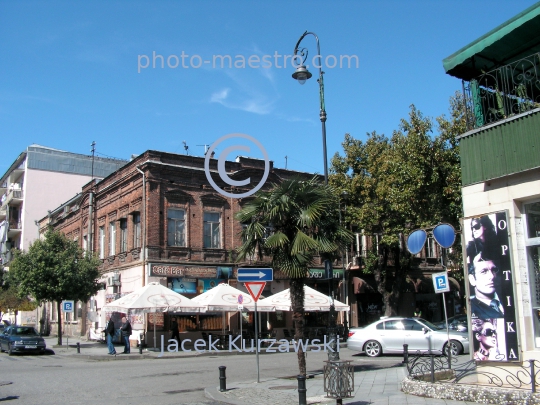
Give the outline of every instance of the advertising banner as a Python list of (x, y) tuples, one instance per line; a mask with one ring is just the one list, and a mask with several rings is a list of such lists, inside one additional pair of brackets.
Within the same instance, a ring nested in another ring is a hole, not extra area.
[(476, 217), (463, 219), (464, 262), (466, 267), (471, 319), (469, 325), (472, 338), (471, 351), (475, 361), (519, 361), (518, 338), (516, 320), (516, 308), (514, 296), (514, 280), (512, 268), (507, 212), (503, 211)]

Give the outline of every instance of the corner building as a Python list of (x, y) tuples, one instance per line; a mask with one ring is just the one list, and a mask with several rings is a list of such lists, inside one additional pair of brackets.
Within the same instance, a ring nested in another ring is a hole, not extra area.
[[(96, 339), (106, 321), (103, 305), (136, 290), (151, 282), (159, 282), (190, 299), (222, 282), (227, 282), (236, 287), (236, 271), (238, 266), (268, 266), (271, 259), (267, 258), (263, 264), (253, 261), (239, 264), (235, 262), (235, 249), (241, 245), (242, 224), (235, 220), (235, 215), (250, 197), (239, 199), (223, 197), (210, 186), (204, 171), (204, 158), (148, 150), (99, 182), (93, 181), (84, 185), (81, 193), (54, 210), (40, 221), (41, 233), (50, 225), (70, 238), (79, 240), (83, 248), (97, 253), (102, 261), (100, 270), (103, 289), (83, 307), (83, 322), (77, 333)], [(234, 329), (239, 320), (226, 318), (220, 314), (178, 315), (180, 329), (187, 333), (197, 333), (196, 338), (205, 330), (221, 330), (227, 323)], [(233, 162), (228, 160), (224, 166), (229, 176), (236, 180), (251, 178), (251, 185), (258, 184), (264, 173), (264, 161), (239, 157)], [(158, 345), (160, 335), (169, 330), (169, 316), (159, 313), (155, 315), (131, 315), (131, 322), (135, 332), (153, 331), (155, 321)], [(294, 176), (309, 178), (314, 175), (275, 168), (270, 161), (270, 173), (264, 187)], [(217, 170), (217, 160), (211, 159), (210, 166), (214, 181), (226, 191), (238, 194), (250, 190), (234, 189), (220, 180)], [(275, 292), (288, 288), (287, 282), (267, 286), (267, 291)], [(153, 333), (148, 333), (147, 342), (150, 347), (153, 343)]]
[[(485, 332), (496, 333), (497, 348), (482, 349), (489, 354), (489, 361), (511, 362), (528, 367), (527, 359), (540, 360), (540, 114), (540, 35), (540, 3), (537, 3), (456, 52), (443, 61), (446, 73), (462, 80), (468, 131), (459, 136), (462, 171), (464, 261), (466, 265), (466, 278), (470, 281), (468, 307), (471, 326), (488, 320), (490, 331), (484, 329), (471, 332), (471, 357)], [(498, 302), (494, 308), (500, 315), (479, 315), (480, 311), (474, 308), (480, 282), (479, 271), (484, 271), (492, 279)], [(487, 355), (475, 357), (475, 359), (487, 359)]]

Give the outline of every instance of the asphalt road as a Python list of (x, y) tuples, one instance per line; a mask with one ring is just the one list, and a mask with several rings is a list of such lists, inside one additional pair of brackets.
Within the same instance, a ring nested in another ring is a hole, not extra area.
[[(0, 357), (0, 382), (9, 382), (13, 384), (0, 386), (0, 401), (16, 405), (63, 405), (88, 405), (121, 404), (146, 405), (150, 404), (163, 405), (221, 405), (204, 397), (204, 388), (219, 385), (219, 366), (223, 365), (227, 367), (226, 373), (228, 382), (257, 382), (257, 372), (255, 355), (202, 356), (196, 357), (130, 360), (122, 361), (98, 361), (60, 355), (18, 355), (12, 356), (2, 353)], [(296, 384), (295, 377), (298, 373), (296, 353), (274, 353), (260, 355), (260, 378), (291, 377), (291, 384)], [(401, 367), (402, 356), (385, 356), (373, 359), (344, 349), (341, 353), (341, 359), (352, 360), (357, 371), (391, 367)], [(307, 352), (307, 368), (309, 373), (322, 373), (322, 368), (327, 357), (326, 353)]]

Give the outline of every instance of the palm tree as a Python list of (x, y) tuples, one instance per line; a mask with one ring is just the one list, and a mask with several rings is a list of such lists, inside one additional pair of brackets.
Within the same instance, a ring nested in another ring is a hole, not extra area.
[[(311, 180), (291, 179), (275, 185), (268, 191), (258, 192), (252, 201), (248, 202), (237, 215), (238, 220), (247, 225), (242, 232), (243, 245), (238, 249), (238, 262), (256, 254), (262, 260), (262, 256), (271, 256), (273, 268), (286, 274), (290, 279), (290, 289), (295, 329), (295, 339), (302, 339), (304, 332), (304, 281), (309, 269), (313, 265), (315, 256), (319, 255), (324, 259), (335, 259), (343, 247), (352, 240), (352, 234), (339, 224), (339, 193), (332, 186), (321, 184), (315, 176)], [(305, 353), (300, 348), (298, 355), (299, 370), (301, 375), (306, 375)]]

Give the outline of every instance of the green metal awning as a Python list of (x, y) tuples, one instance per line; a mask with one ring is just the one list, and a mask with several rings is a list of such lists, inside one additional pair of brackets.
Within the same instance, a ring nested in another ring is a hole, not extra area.
[[(540, 1), (519, 14), (443, 60), (443, 65), (446, 73), (461, 79), (468, 81), (482, 74), (540, 51)], [(473, 18), (481, 18), (480, 15)]]

